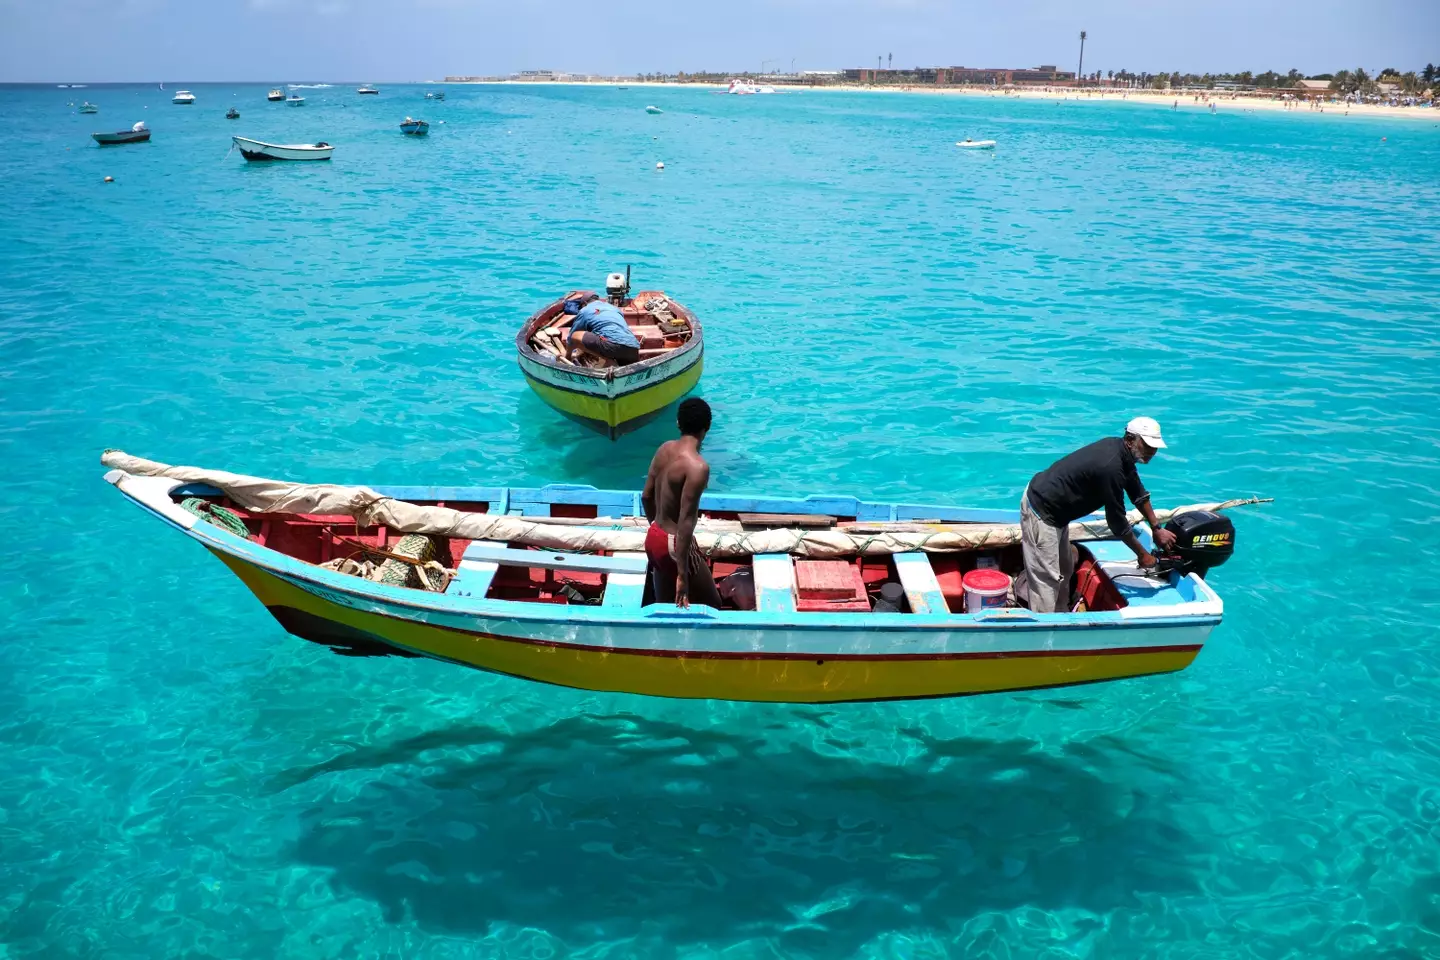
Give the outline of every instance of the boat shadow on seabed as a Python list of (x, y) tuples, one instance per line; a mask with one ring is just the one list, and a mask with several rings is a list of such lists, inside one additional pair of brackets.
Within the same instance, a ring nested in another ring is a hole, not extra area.
[[(303, 814), (295, 855), (301, 861), (332, 870), (336, 889), (374, 900), (394, 923), (410, 916), (425, 929), (476, 935), (498, 926), (543, 929), (573, 945), (632, 936), (673, 945), (706, 942), (715, 950), (752, 938), (776, 938), (778, 947), (850, 955), (885, 931), (926, 926), (950, 934), (973, 915), (1027, 905), (1047, 910), (1071, 907), (1102, 914), (1156, 896), (1195, 894), (1193, 841), (1149, 793), (1103, 781), (1080, 762), (1104, 767), (1091, 743), (1069, 758), (1046, 753), (1033, 741), (937, 740), (915, 729), (900, 732), (920, 746), (919, 756), (899, 766), (824, 754), (780, 739), (798, 717), (834, 751), (849, 749), (823, 711), (789, 710), (751, 737), (628, 716), (579, 716), (520, 735), (483, 726), (456, 727), (358, 750), (275, 779), (272, 791), (296, 789), (317, 777), (391, 766), (386, 777), (354, 793), (325, 789), (325, 799)], [(1171, 789), (1180, 773), (1161, 774)]]

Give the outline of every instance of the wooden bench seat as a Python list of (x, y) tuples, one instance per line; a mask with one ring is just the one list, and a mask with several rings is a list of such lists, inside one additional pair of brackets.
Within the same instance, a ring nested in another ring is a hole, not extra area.
[[(646, 577), (646, 572), (636, 573), (610, 573), (607, 578), (602, 601), (602, 607), (632, 610), (637, 610), (642, 606)], [(616, 558), (638, 559), (641, 564), (647, 563), (645, 553), (615, 553)]]
[(912, 612), (916, 614), (946, 614), (949, 610), (934, 570), (927, 555), (921, 552), (901, 553), (893, 557), (899, 579)]
[(458, 566), (458, 574), (450, 583), (446, 591), (447, 595), (484, 599), (487, 594), (498, 570), (499, 564), (480, 558), (485, 548), (504, 548), (504, 544), (492, 541), (474, 541), (466, 549)]

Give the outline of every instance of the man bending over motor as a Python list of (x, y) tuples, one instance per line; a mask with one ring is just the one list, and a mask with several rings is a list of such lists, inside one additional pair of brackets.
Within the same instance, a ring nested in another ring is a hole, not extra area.
[(691, 599), (719, 609), (721, 601), (710, 569), (694, 541), (694, 532), (699, 514), (699, 502), (709, 480), (709, 466), (700, 454), (700, 448), (711, 424), (711, 410), (704, 400), (691, 397), (680, 403), (677, 418), (681, 436), (660, 446), (651, 463), (642, 495), (643, 508), (650, 523), (645, 543), (655, 601), (687, 608)]
[(1147, 417), (1137, 417), (1128, 422), (1124, 438), (1105, 438), (1075, 451), (1033, 477), (1021, 498), (1022, 543), (1031, 607), (1034, 612), (1068, 612), (1073, 568), (1068, 525), (1103, 506), (1110, 531), (1135, 553), (1142, 568), (1155, 566), (1156, 559), (1142, 546), (1127, 519), (1123, 500), (1126, 494), (1150, 526), (1156, 543), (1162, 550), (1174, 547), (1176, 536), (1161, 527), (1153, 511), (1150, 496), (1138, 477), (1136, 463), (1148, 463), (1158, 450), (1166, 447), (1157, 421)]

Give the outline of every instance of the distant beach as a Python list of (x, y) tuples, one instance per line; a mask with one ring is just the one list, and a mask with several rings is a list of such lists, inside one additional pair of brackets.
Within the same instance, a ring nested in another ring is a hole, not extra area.
[[(778, 86), (775, 95), (846, 93), (900, 94), (984, 97), (994, 99), (1052, 100), (1057, 102), (1102, 103), (1124, 102), (1144, 105), (1173, 107), (1179, 110), (1208, 110), (1213, 103), (1217, 113), (1270, 111), (1320, 116), (1376, 117), (1427, 120), (1440, 124), (1440, 109), (1431, 107), (1352, 104), (1342, 102), (1283, 100), (1277, 98), (1210, 91), (1169, 92), (1152, 90), (1045, 88), (1028, 87), (1003, 90), (974, 86), (877, 86), (853, 84), (826, 84), (810, 86)], [(724, 84), (667, 82), (661, 81), (485, 80), (481, 81), (450, 81), (446, 83), (504, 85), (707, 89), (723, 93)]]

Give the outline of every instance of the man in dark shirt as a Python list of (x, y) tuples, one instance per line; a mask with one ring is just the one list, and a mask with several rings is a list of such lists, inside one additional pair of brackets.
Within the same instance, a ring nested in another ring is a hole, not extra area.
[(1163, 550), (1174, 546), (1175, 536), (1160, 526), (1150, 503), (1150, 495), (1137, 476), (1136, 463), (1148, 463), (1165, 445), (1158, 422), (1145, 416), (1130, 420), (1123, 438), (1105, 438), (1068, 455), (1033, 477), (1021, 499), (1022, 541), (1031, 608), (1035, 612), (1068, 612), (1073, 567), (1068, 534), (1068, 524), (1103, 507), (1111, 532), (1134, 551), (1141, 567), (1154, 567), (1156, 560), (1140, 543), (1126, 517), (1124, 499), (1126, 495), (1149, 523), (1156, 544)]

